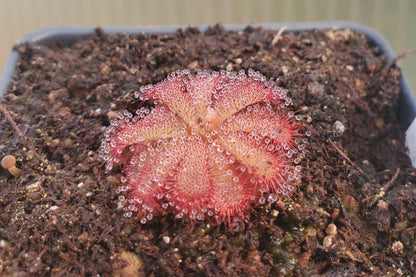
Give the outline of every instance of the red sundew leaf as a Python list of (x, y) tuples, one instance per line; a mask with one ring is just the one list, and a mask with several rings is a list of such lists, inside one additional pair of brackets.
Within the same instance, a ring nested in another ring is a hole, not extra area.
[(218, 219), (223, 219), (230, 223), (230, 220), (236, 215), (240, 216), (242, 220), (249, 209), (252, 202), (252, 196), (255, 194), (253, 184), (250, 184), (250, 180), (247, 176), (247, 172), (241, 170), (241, 164), (234, 160), (231, 155), (227, 155), (219, 152), (212, 147), (210, 149), (211, 162), (212, 184), (214, 189), (212, 196), (210, 207)]
[(134, 120), (126, 119), (111, 128), (108, 134), (108, 141), (103, 143), (102, 148), (108, 148), (103, 151), (108, 152), (113, 161), (119, 160), (125, 147), (145, 141), (148, 141), (159, 138), (166, 138), (177, 137), (185, 132), (186, 126), (182, 120), (174, 113), (170, 109), (163, 105), (160, 105), (154, 108), (144, 119)]
[(256, 177), (268, 180), (270, 180), (276, 177), (276, 173), (282, 166), (281, 162), (277, 158), (276, 154), (271, 151), (269, 151), (265, 145), (248, 134), (240, 131), (235, 131), (233, 132), (229, 132), (223, 135), (218, 136), (218, 140), (224, 149), (226, 149), (242, 164), (251, 170)]
[(190, 205), (195, 207), (199, 205), (199, 203), (206, 203), (212, 192), (211, 176), (208, 165), (208, 156), (206, 144), (200, 136), (196, 136), (185, 139), (186, 147), (186, 151), (182, 158), (174, 180), (175, 184), (174, 188), (177, 198), (181, 200), (180, 206), (183, 205), (188, 206)]
[(242, 218), (247, 215), (247, 211), (250, 209), (250, 205), (253, 201), (249, 198), (253, 195), (253, 189), (246, 183), (241, 183), (232, 180), (236, 177), (222, 175), (221, 178), (215, 179), (213, 185), (215, 189), (213, 193), (212, 206), (214, 207), (214, 211), (218, 211), (217, 217), (221, 220), (226, 220), (230, 224), (231, 219), (236, 216), (241, 216)]
[[(145, 144), (143, 143), (135, 146), (130, 160), (123, 170), (126, 178), (126, 182), (130, 187), (129, 197), (137, 199), (133, 205), (136, 205), (140, 211), (142, 204), (144, 204), (151, 207), (160, 209), (160, 204), (156, 204), (156, 199), (160, 203), (165, 195), (165, 189), (164, 184), (169, 183), (165, 180), (170, 179), (170, 175), (174, 170), (184, 154), (184, 147), (178, 147), (177, 143), (173, 144), (168, 139), (160, 140), (159, 138), (158, 142), (154, 142), (151, 144)], [(157, 158), (155, 156), (157, 151)]]
[(221, 123), (230, 116), (235, 113), (239, 111), (249, 105), (254, 104), (266, 100), (268, 95), (264, 93), (263, 85), (255, 82), (248, 82), (247, 80), (243, 80), (236, 85), (230, 85), (226, 83), (223, 84), (224, 88), (222, 90), (223, 96), (213, 103), (214, 109), (218, 111), (218, 117), (219, 123)]
[(167, 106), (172, 110), (176, 112), (179, 117), (187, 124), (195, 124), (198, 117), (194, 106), (193, 105), (193, 100), (191, 96), (187, 91), (186, 84), (183, 82), (185, 77), (180, 75), (174, 77), (170, 77), (170, 80), (166, 80), (159, 83), (150, 87), (150, 89), (143, 88), (142, 90), (150, 97), (160, 100)]
[(213, 108), (218, 111), (218, 120), (220, 124), (230, 116), (250, 105), (265, 101), (271, 101), (277, 105), (284, 101), (282, 100), (289, 101), (289, 98), (286, 98), (286, 92), (282, 89), (278, 87), (266, 87), (265, 83), (256, 81), (249, 79), (244, 79), (238, 78), (234, 82), (227, 79), (222, 83), (221, 96), (213, 104)]
[(207, 82), (206, 76), (202, 75), (197, 75), (188, 82), (187, 91), (192, 99), (192, 103), (196, 111), (199, 120), (203, 120), (206, 116), (208, 110), (211, 109), (212, 101), (212, 96), (215, 92), (215, 86), (217, 82), (218, 78), (213, 78), (211, 82)]
[(269, 104), (265, 105), (255, 104), (249, 106), (242, 110), (230, 116), (219, 128), (227, 132), (238, 131), (242, 131), (263, 138), (268, 138), (275, 144), (281, 145), (283, 143), (293, 145), (295, 136), (299, 134), (296, 132), (300, 129), (300, 125), (292, 123), (290, 119), (287, 115), (284, 115)]

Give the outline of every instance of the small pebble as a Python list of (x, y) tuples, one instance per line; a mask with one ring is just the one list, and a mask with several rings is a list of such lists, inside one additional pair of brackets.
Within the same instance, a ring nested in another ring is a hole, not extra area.
[(102, 110), (99, 108), (98, 108), (96, 109), (92, 112), (92, 114), (95, 118), (96, 117), (100, 116), (102, 114)]
[(170, 243), (170, 237), (168, 236), (163, 236), (162, 238), (165, 243), (168, 244)]
[(33, 183), (26, 186), (26, 190), (29, 191), (35, 191), (41, 188), (41, 181), (37, 181)]
[(379, 200), (377, 204), (377, 208), (381, 211), (385, 211), (388, 210), (388, 204), (387, 202), (383, 200)]
[(317, 235), (317, 231), (314, 227), (310, 226), (309, 225), (306, 229), (307, 233), (307, 235), (311, 237), (315, 237)]
[(51, 211), (55, 211), (59, 209), (59, 207), (55, 205), (53, 206), (52, 206), (48, 209)]
[(74, 143), (74, 141), (70, 138), (66, 138), (63, 143), (65, 145), (63, 146), (69, 147), (73, 145)]
[(327, 249), (331, 247), (333, 244), (334, 236), (330, 235), (326, 236), (325, 236), (323, 240), (323, 247)]
[(142, 259), (134, 253), (126, 251), (123, 251), (119, 256), (119, 261), (120, 259), (122, 265), (123, 265), (121, 270), (119, 274), (119, 276), (127, 277), (134, 276), (144, 276), (143, 273), (143, 267), (144, 265)]
[(4, 248), (8, 246), (8, 242), (5, 240), (0, 240), (0, 248)]
[(327, 235), (336, 235), (337, 233), (337, 228), (335, 224), (332, 223), (328, 225), (325, 231)]
[(337, 120), (334, 124), (333, 127), (336, 132), (340, 134), (343, 134), (345, 131), (345, 127), (341, 122)]
[(53, 139), (48, 145), (50, 148), (55, 149), (60, 144), (60, 140), (57, 138), (55, 139)]
[(398, 255), (403, 253), (404, 247), (402, 242), (400, 241), (396, 241), (392, 244), (391, 248), (394, 254)]

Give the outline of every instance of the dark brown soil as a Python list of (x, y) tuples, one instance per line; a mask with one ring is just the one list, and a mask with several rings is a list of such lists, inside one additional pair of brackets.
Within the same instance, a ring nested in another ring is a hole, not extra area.
[[(91, 38), (77, 42), (69, 48), (53, 45), (46, 47), (29, 44), (15, 46), (22, 56), (13, 84), (0, 104), (10, 113), (22, 135), (14, 129), (10, 121), (3, 116), (0, 122), (0, 157), (10, 153), (18, 158), (18, 166), (25, 171), (18, 179), (2, 168), (0, 175), (0, 276), (307, 276), (416, 276), (416, 171), (412, 169), (403, 144), (404, 133), (396, 118), (400, 70), (394, 67), (386, 68), (387, 60), (376, 47), (369, 45), (364, 35), (346, 30), (319, 31), (308, 33), (284, 33), (276, 45), (270, 44), (277, 32), (249, 27), (238, 33), (228, 32), (218, 25), (203, 33), (193, 28), (178, 31), (173, 35), (105, 36), (99, 29)], [(253, 68), (269, 78), (279, 78), (277, 84), (288, 89), (294, 103), (290, 108), (299, 115), (312, 133), (309, 144), (309, 153), (302, 163), (307, 170), (297, 195), (280, 206), (275, 204), (258, 209), (244, 225), (229, 231), (225, 226), (206, 222), (198, 223), (192, 231), (186, 223), (168, 217), (154, 218), (153, 223), (142, 226), (137, 220), (123, 218), (115, 190), (119, 183), (120, 171), (106, 172), (97, 152), (105, 129), (111, 119), (130, 104), (140, 85), (160, 82), (172, 71), (186, 69), (237, 70)]]

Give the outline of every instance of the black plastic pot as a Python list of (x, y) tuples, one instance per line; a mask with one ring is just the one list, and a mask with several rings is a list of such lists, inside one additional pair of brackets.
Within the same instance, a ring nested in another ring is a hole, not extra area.
[[(267, 29), (273, 29), (278, 30), (285, 26), (287, 27), (286, 32), (295, 32), (312, 31), (315, 29), (331, 29), (335, 27), (342, 29), (348, 29), (364, 33), (372, 44), (379, 47), (382, 53), (386, 55), (389, 59), (393, 59), (394, 55), (390, 47), (387, 43), (380, 35), (370, 28), (355, 23), (339, 21), (333, 22), (314, 22), (292, 23), (280, 23), (258, 24), (252, 26), (261, 26)], [(78, 39), (85, 38), (93, 34), (95, 28), (89, 27), (57, 27), (44, 29), (30, 34), (24, 37), (19, 43), (24, 43), (30, 41), (42, 45), (47, 45), (51, 43), (58, 43), (65, 46), (68, 46)], [(407, 81), (402, 74), (400, 81), (401, 94), (398, 111), (400, 120), (405, 128), (411, 124), (416, 115), (416, 99)], [(104, 27), (103, 30), (105, 34), (124, 33), (130, 34), (151, 33), (166, 34), (173, 33), (180, 28), (186, 28), (186, 26), (162, 26), (158, 27)], [(20, 57), (17, 51), (13, 50), (9, 58), (2, 78), (0, 82), (0, 97), (2, 97), (8, 87), (15, 72)], [(224, 25), (225, 29), (230, 30), (239, 31), (244, 29), (247, 25)], [(207, 30), (208, 26), (199, 26), (201, 31)]]

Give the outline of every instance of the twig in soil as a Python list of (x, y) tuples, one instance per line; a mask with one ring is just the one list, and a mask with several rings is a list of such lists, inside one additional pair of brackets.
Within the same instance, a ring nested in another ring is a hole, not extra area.
[(416, 49), (411, 49), (413, 50), (410, 50), (403, 52), (399, 54), (394, 58), (390, 61), (386, 67), (386, 69), (388, 69), (400, 59), (404, 58), (409, 55), (416, 54)]
[[(369, 206), (373, 206), (378, 200), (384, 196), (387, 191), (397, 178), (400, 172), (400, 168), (397, 168), (396, 172), (395, 173), (391, 179), (380, 189), (380, 193), (379, 193), (376, 195), (374, 197), (371, 202)], [(362, 200), (363, 204), (364, 203), (370, 200), (371, 198), (371, 196), (368, 197)]]
[(395, 173), (391, 179), (383, 186), (383, 190), (386, 192), (396, 179), (398, 176), (400, 172), (400, 168), (397, 168), (397, 169)]
[(0, 104), (0, 110), (4, 115), (6, 119), (7, 120), (8, 120), (11, 125), (16, 132), (21, 138), (25, 139), (25, 137), (18, 127), (13, 119), (10, 114), (3, 105)]
[(410, 227), (403, 230), (405, 230), (410, 232), (411, 231), (416, 230), (416, 226), (412, 226), (414, 227)]
[(359, 167), (352, 161), (351, 160), (331, 139), (328, 139), (328, 140), (330, 143), (341, 156), (346, 159), (349, 163), (357, 168), (360, 172), (360, 173), (364, 174), (364, 171)]
[(392, 229), (392, 233), (396, 233), (401, 231), (405, 231), (410, 232), (416, 230), (416, 226), (411, 226), (413, 227), (409, 227), (404, 229), (398, 229), (396, 228)]
[(278, 32), (276, 35), (273, 39), (271, 43), (272, 47), (273, 45), (274, 47), (281, 38), (283, 33), (287, 28), (287, 26), (283, 26)]
[[(2, 105), (0, 103), (0, 112), (4, 114), (4, 116), (18, 135), (18, 136), (22, 138), (23, 142), (27, 141), (25, 136), (17, 126), (16, 122), (14, 120), (11, 116), (7, 109)], [(33, 152), (35, 156), (40, 157), (38, 153), (28, 145), (27, 144), (28, 149), (29, 149)]]

